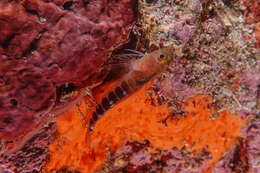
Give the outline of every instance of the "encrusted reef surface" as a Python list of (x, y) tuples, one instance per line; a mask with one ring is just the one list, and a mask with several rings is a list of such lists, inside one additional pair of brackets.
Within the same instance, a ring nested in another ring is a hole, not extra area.
[(56, 131), (56, 126), (55, 122), (51, 122), (47, 124), (42, 128), (39, 131), (22, 146), (18, 149), (17, 149), (10, 154), (3, 154), (0, 158), (0, 172), (3, 173), (15, 172), (20, 173), (28, 172), (29, 173), (37, 173), (41, 172), (42, 168), (46, 162), (46, 158), (47, 158), (49, 153), (48, 148), (49, 145), (52, 141), (55, 135), (54, 135)]
[[(64, 117), (57, 120), (58, 130), (57, 136), (47, 151), (47, 147), (52, 139), (49, 135), (54, 134), (55, 128), (39, 128), (32, 138), (11, 154), (0, 157), (0, 171), (28, 172), (39, 171), (45, 163), (48, 152), (51, 153), (44, 172), (79, 173), (88, 170), (99, 172), (164, 172), (197, 173), (202, 172), (225, 173), (229, 172), (244, 173), (260, 173), (260, 121), (259, 117), (260, 107), (260, 95), (259, 22), (259, 2), (255, 0), (139, 0), (135, 3), (129, 0), (116, 1), (58, 0), (53, 1), (43, 0), (34, 0), (12, 1), (2, 0), (0, 6), (0, 135), (13, 137), (33, 128), (54, 106), (61, 94), (81, 86), (90, 86), (100, 83), (105, 77), (102, 67), (106, 61), (106, 53), (126, 43), (131, 29), (134, 43), (130, 43), (131, 47), (143, 52), (149, 52), (161, 47), (171, 47), (175, 50), (174, 59), (169, 68), (153, 81), (152, 88), (148, 93), (143, 90), (106, 114), (98, 123), (92, 135), (92, 149), (86, 145), (88, 139), (86, 126), (90, 110), (86, 105), (82, 103), (66, 113)], [(134, 96), (146, 99), (145, 95), (158, 98), (163, 106), (159, 108), (141, 102), (139, 106), (130, 105), (138, 102)], [(182, 104), (190, 98), (195, 99), (190, 101), (189, 114), (182, 109)], [(14, 142), (1, 140), (1, 150), (3, 151), (8, 142)], [(136, 24), (132, 27), (134, 17), (134, 6), (136, 6)], [(66, 87), (57, 92), (55, 88), (61, 85)], [(167, 117), (161, 113), (171, 111)], [(183, 130), (177, 134), (174, 128)], [(151, 110), (150, 116), (145, 114)], [(155, 128), (149, 128), (151, 123)], [(130, 109), (131, 116), (127, 114)], [(211, 98), (209, 103), (206, 99)], [(31, 159), (36, 157), (40, 160)]]
[[(260, 171), (259, 158), (260, 148), (259, 125), (260, 121), (259, 117), (260, 109), (259, 95), (260, 87), (260, 79), (259, 28), (260, 17), (259, 8), (259, 1), (248, 1), (216, 0), (218, 1), (204, 0), (167, 1), (159, 0), (140, 0), (139, 5), (140, 15), (138, 19), (139, 25), (135, 27), (135, 34), (146, 35), (139, 40), (139, 46), (145, 49), (154, 49), (154, 47), (167, 46), (173, 46), (176, 51), (176, 57), (168, 71), (155, 80), (154, 88), (158, 95), (171, 102), (170, 106), (177, 112), (179, 111), (178, 103), (186, 99), (195, 93), (202, 93), (213, 96), (213, 104), (217, 111), (211, 117), (218, 117), (218, 113), (222, 110), (228, 110), (237, 114), (242, 118), (249, 118), (248, 126), (243, 131), (244, 137), (238, 140), (232, 149), (228, 150), (220, 161), (213, 167), (211, 171), (216, 173), (223, 172), (253, 172), (255, 173)], [(200, 169), (191, 162), (185, 166), (178, 168), (177, 160), (170, 172), (198, 172), (206, 170)], [(148, 154), (143, 153), (139, 158), (146, 160), (149, 156), (150, 158), (145, 167), (144, 171), (152, 171), (148, 165), (158, 166), (153, 162), (155, 159)], [(127, 157), (120, 156), (118, 157), (127, 158), (122, 160), (121, 170), (129, 167), (124, 165), (132, 164), (131, 160), (134, 154)], [(183, 164), (186, 159), (182, 155), (181, 159)], [(208, 158), (201, 157), (199, 160), (203, 161)], [(168, 165), (162, 163), (158, 165), (168, 167)], [(112, 162), (116, 164), (112, 156)], [(116, 169), (116, 166), (112, 166), (112, 169)], [(139, 167), (142, 171), (144, 166)]]
[[(12, 1), (4, 0), (0, 2), (0, 107), (0, 135), (12, 137), (21, 134), (25, 129), (28, 130), (39, 121), (40, 117), (44, 116), (54, 106), (56, 95), (56, 87), (61, 84), (68, 83), (78, 84), (85, 81), (99, 71), (106, 59), (105, 53), (111, 48), (118, 46), (127, 40), (133, 19), (133, 1), (127, 1), (118, 2), (114, 1), (54, 1), (34, 0)], [(87, 85), (94, 84), (98, 82), (94, 80), (88, 80)]]
[[(15, 145), (17, 136), (23, 141), (24, 135), (33, 130), (43, 121), (59, 100), (66, 89), (72, 91), (78, 86), (93, 86), (100, 82), (105, 76), (102, 71), (103, 65), (107, 59), (106, 52), (114, 47), (118, 47), (127, 41), (134, 17), (133, 9), (134, 1), (130, 0), (119, 1), (93, 0), (57, 0), (53, 1), (43, 0), (27, 0), (17, 1), (1, 0), (0, 3), (0, 132), (1, 146), (0, 153), (6, 152), (10, 145)], [(15, 168), (21, 166), (14, 163), (19, 160), (18, 155), (23, 155), (23, 151), (16, 156), (12, 155), (8, 160), (8, 169), (12, 163)], [(34, 167), (34, 164), (24, 164), (24, 169), (28, 171)], [(47, 143), (41, 143), (43, 148), (47, 146)], [(65, 89), (60, 89), (60, 86), (65, 87)], [(19, 173), (22, 169), (17, 169)]]
[(149, 154), (146, 149), (149, 149), (149, 142), (144, 143), (130, 143), (121, 148), (113, 155), (109, 159), (108, 164), (102, 169), (106, 172), (132, 172), (130, 173), (139, 172), (184, 172), (189, 170), (193, 170), (194, 172), (203, 173), (207, 169), (204, 165), (204, 163), (211, 159), (210, 153), (205, 150), (201, 151), (196, 157), (192, 156), (192, 154), (185, 151), (181, 151), (176, 148), (169, 150), (158, 152), (153, 154)]
[(137, 23), (134, 28), (134, 33), (137, 37), (137, 47), (141, 50), (152, 50), (160, 47), (169, 46), (175, 48), (175, 57), (171, 65), (168, 70), (155, 80), (153, 88), (156, 92), (163, 100), (167, 100), (170, 107), (175, 112), (171, 118), (177, 118), (181, 117), (179, 103), (197, 93), (202, 93), (206, 95), (211, 95), (213, 99), (213, 107), (216, 109), (212, 115), (212, 120), (219, 117), (219, 113), (223, 110), (228, 110), (236, 114), (243, 119), (247, 119), (248, 125), (243, 130), (243, 137), (239, 137), (236, 142), (211, 169), (205, 169), (205, 162), (212, 159), (211, 154), (206, 151), (202, 154), (194, 155), (175, 149), (165, 151), (161, 151), (155, 154), (148, 153), (149, 146), (139, 143), (140, 148), (135, 150), (136, 143), (129, 143), (108, 157), (108, 161), (99, 172), (178, 172), (212, 172), (216, 173), (227, 172), (249, 172), (258, 173), (260, 170), (259, 150), (260, 146), (259, 125), (260, 121), (259, 116), (260, 105), (259, 98), (260, 85), (259, 32), (259, 24), (260, 20), (259, 7), (259, 2), (255, 1), (243, 1), (221, 0), (214, 1), (208, 0), (189, 0), (181, 1), (175, 0), (171, 1), (157, 0), (138, 0), (138, 6), (139, 14)]
[[(136, 33), (146, 35), (137, 43), (147, 43), (138, 45), (147, 49), (151, 49), (162, 46), (171, 46), (175, 48), (176, 56), (172, 65), (167, 72), (158, 79), (155, 86), (159, 93), (166, 98), (181, 100), (186, 98), (193, 93), (201, 93), (213, 95), (219, 108), (235, 111), (252, 112), (257, 112), (257, 92), (260, 81), (259, 68), (260, 68), (259, 55), (255, 44), (259, 42), (255, 37), (257, 29), (253, 28), (247, 24), (243, 17), (248, 11), (243, 1), (209, 1), (188, 0), (184, 1), (139, 1), (139, 6), (141, 14), (139, 18), (139, 27), (135, 27)], [(255, 20), (259, 22), (259, 12), (254, 12)]]
[[(239, 139), (233, 147), (224, 154), (222, 159), (212, 167), (211, 171), (216, 173), (223, 172), (260, 172), (259, 150), (260, 146), (259, 125), (260, 121), (259, 117), (260, 109), (259, 95), (260, 85), (259, 32), (259, 24), (260, 20), (259, 7), (259, 2), (255, 1), (239, 1), (225, 0), (209, 1), (190, 0), (180, 1), (176, 0), (172, 1), (154, 0), (139, 0), (139, 7), (140, 15), (138, 19), (138, 24), (134, 29), (136, 35), (145, 35), (138, 40), (140, 49), (148, 49), (152, 50), (156, 47), (167, 46), (171, 46), (175, 48), (176, 52), (175, 58), (168, 70), (155, 80), (154, 89), (158, 95), (171, 103), (170, 107), (178, 113), (173, 116), (178, 115), (179, 109), (179, 103), (188, 98), (196, 93), (202, 93), (213, 97), (213, 107), (217, 109), (212, 115), (212, 119), (219, 116), (219, 112), (223, 110), (228, 110), (235, 113), (242, 118), (248, 118), (248, 125), (243, 131), (244, 137)], [(123, 170), (147, 172), (157, 171), (161, 172), (165, 171), (174, 172), (201, 172), (210, 171), (191, 161), (193, 159), (202, 163), (211, 158), (207, 155), (202, 155), (201, 157), (193, 156), (189, 163), (186, 163), (187, 156), (183, 155), (174, 156), (175, 154), (168, 155), (168, 159), (177, 158), (171, 166), (162, 158), (164, 151), (157, 156), (153, 156), (145, 152), (136, 151), (138, 152), (130, 152), (125, 155), (113, 156), (109, 159), (108, 166), (102, 170), (116, 170), (119, 172)]]

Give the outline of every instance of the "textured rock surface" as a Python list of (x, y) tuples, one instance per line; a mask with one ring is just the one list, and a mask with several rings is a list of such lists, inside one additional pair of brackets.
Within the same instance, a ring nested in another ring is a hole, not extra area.
[[(140, 16), (138, 19), (138, 25), (134, 27), (134, 32), (137, 36), (137, 46), (142, 50), (148, 51), (157, 47), (170, 46), (174, 47), (176, 51), (175, 58), (169, 70), (155, 80), (154, 89), (160, 97), (172, 103), (171, 107), (176, 110), (179, 110), (178, 104), (188, 97), (196, 93), (203, 93), (207, 95), (211, 95), (214, 99), (213, 106), (218, 110), (211, 116), (218, 116), (218, 112), (222, 110), (229, 110), (236, 113), (243, 118), (248, 117), (253, 118), (244, 130), (244, 138), (239, 138), (236, 144), (226, 152), (216, 165), (212, 168), (212, 172), (224, 173), (233, 172), (248, 172), (258, 173), (260, 168), (259, 161), (259, 148), (260, 143), (259, 130), (259, 120), (260, 96), (259, 92), (260, 76), (260, 61), (257, 59), (259, 52), (256, 47), (259, 47), (259, 2), (246, 0), (242, 1), (228, 1), (224, 0), (210, 1), (184, 0), (186, 1), (165, 1), (161, 0), (155, 1), (139, 0), (139, 7)], [(173, 158), (166, 157), (161, 158), (156, 155), (150, 155), (145, 152), (148, 147), (146, 146), (140, 151), (132, 150), (131, 145), (126, 145), (117, 151), (116, 154), (109, 157), (101, 172), (134, 172), (138, 171), (143, 172), (155, 171), (159, 172), (166, 169), (173, 172), (203, 172), (207, 169), (202, 166), (194, 166), (192, 159), (185, 163), (186, 158), (183, 155), (177, 154), (181, 152), (172, 150), (164, 152), (174, 152)], [(198, 156), (195, 160), (203, 162), (206, 158), (210, 160), (210, 156), (205, 157)], [(135, 163), (133, 158), (138, 158)], [(167, 162), (161, 163), (166, 158)]]
[[(29, 120), (20, 127), (31, 126), (35, 120), (33, 114), (47, 112), (53, 105), (55, 96), (53, 87), (67, 82), (80, 83), (84, 80), (86, 85), (94, 84), (100, 77), (88, 78), (96, 73), (105, 61), (105, 52), (112, 46), (117, 46), (127, 38), (130, 24), (132, 20), (131, 2), (125, 1), (116, 2), (98, 1), (69, 1), (57, 0), (50, 2), (46, 0), (25, 0), (21, 3), (0, 1), (0, 36), (0, 63), (0, 98), (7, 109), (3, 111), (13, 116), (16, 112), (23, 111), (23, 118), (14, 119), (14, 122), (21, 122), (24, 118)], [(203, 93), (214, 98), (214, 106), (217, 110), (213, 117), (218, 115), (218, 111), (225, 109), (235, 112), (240, 112), (240, 116), (244, 118), (259, 112), (259, 100), (260, 66), (255, 46), (259, 46), (259, 6), (256, 1), (247, 1), (219, 0), (215, 1), (205, 0), (164, 1), (140, 0), (138, 10), (140, 15), (138, 23), (135, 27), (134, 32), (137, 36), (137, 47), (146, 51), (162, 46), (173, 46), (176, 50), (176, 58), (169, 70), (156, 80), (154, 88), (162, 98), (177, 104), (195, 93)], [(148, 154), (149, 143), (144, 144), (132, 143), (125, 146), (115, 153), (110, 155), (101, 172), (145, 172), (149, 171), (190, 172), (204, 172), (207, 168), (202, 165), (212, 158), (206, 150), (196, 156), (186, 152), (174, 149), (153, 154)], [(259, 118), (254, 117), (244, 133), (245, 139), (239, 139), (237, 144), (228, 151), (212, 170), (214, 172), (259, 172), (259, 140)], [(20, 94), (28, 92), (22, 88), (18, 88), (26, 82), (15, 80), (24, 78), (30, 80), (36, 78), (38, 82), (30, 82), (31, 89), (42, 88), (44, 95), (39, 94), (24, 102), (27, 97)], [(0, 118), (5, 128), (1, 127), (7, 135), (12, 132), (10, 119)], [(10, 165), (5, 161), (4, 165), (13, 170), (19, 168), (10, 166), (14, 161), (10, 160)], [(57, 172), (74, 172), (72, 168), (62, 169)], [(33, 166), (40, 168), (41, 164), (37, 163)], [(25, 74), (22, 69), (31, 69)], [(33, 163), (29, 158), (27, 163)], [(102, 4), (107, 4), (104, 9)], [(17, 163), (23, 163), (18, 159)]]
[(260, 151), (260, 118), (259, 116), (252, 120), (252, 121), (246, 130), (247, 135), (246, 136), (246, 144), (247, 148), (246, 149), (248, 156), (249, 170), (254, 173), (256, 173), (260, 172), (260, 157), (259, 159)]
[[(245, 35), (254, 35), (254, 28), (246, 23), (243, 18), (246, 8), (242, 1), (231, 1), (227, 3), (227, 1), (207, 1), (188, 0), (184, 1), (164, 2), (166, 1), (151, 1), (151, 3), (140, 1), (141, 5), (141, 17), (139, 21), (141, 26), (139, 29), (148, 44), (147, 48), (151, 48), (153, 44), (158, 47), (163, 46), (175, 47), (175, 59), (168, 71), (155, 81), (155, 87), (159, 94), (167, 99), (179, 102), (195, 93), (202, 93), (213, 96), (217, 109), (226, 109), (235, 112), (256, 112), (257, 98), (257, 86), (260, 82), (260, 63), (257, 59), (257, 50), (255, 47), (256, 40), (253, 36), (244, 40)], [(160, 23), (159, 27), (154, 23)], [(253, 13), (255, 17), (258, 13)]]
[(239, 139), (236, 145), (228, 150), (220, 161), (216, 164), (212, 170), (213, 173), (230, 173), (234, 172), (239, 173), (247, 173), (245, 172), (254, 173), (258, 173), (260, 170), (260, 157), (259, 159), (260, 151), (260, 121), (259, 117), (254, 117), (249, 124), (248, 127), (243, 130), (244, 131), (245, 139)]
[(6, 73), (5, 74), (2, 81), (2, 90), (5, 90), (0, 93), (0, 132), (6, 136), (4, 137), (12, 137), (28, 130), (37, 123), (42, 115), (43, 114), (50, 110), (50, 108), (54, 105), (55, 97), (55, 89), (53, 85), (46, 77), (41, 75), (38, 68), (31, 66), (23, 66), (16, 68), (14, 68)]
[(54, 136), (55, 130), (56, 132), (56, 127), (55, 123), (49, 123), (39, 130), (39, 132), (32, 137), (27, 143), (18, 150), (9, 155), (2, 154), (0, 157), (0, 172), (3, 173), (15, 172), (24, 173), (26, 172), (31, 173), (39, 173), (44, 165), (49, 153), (48, 150), (48, 146), (51, 142)]
[(98, 172), (138, 172), (166, 172), (173, 173), (177, 172), (182, 173), (203, 173), (207, 168), (204, 164), (211, 159), (210, 153), (206, 151), (202, 151), (196, 156), (194, 156), (190, 153), (184, 152), (186, 151), (181, 151), (176, 148), (170, 150), (164, 151), (159, 151), (155, 153), (151, 154), (146, 151), (149, 149), (149, 143), (142, 144), (140, 143), (128, 143), (128, 144), (117, 150), (114, 154), (109, 157), (108, 164), (104, 165), (102, 169)]
[(249, 168), (250, 164), (248, 162), (248, 158), (247, 151), (248, 153), (245, 142), (241, 139), (239, 139), (240, 141), (233, 147), (228, 150), (220, 161), (212, 168), (212, 172), (215, 173), (233, 173), (231, 172), (240, 173), (245, 173), (249, 171), (250, 173)]
[[(243, 15), (246, 22), (247, 23), (251, 25), (251, 26), (254, 30), (254, 32), (256, 40), (256, 44), (255, 44), (258, 49), (260, 46), (260, 2), (256, 0), (243, 0), (244, 4), (246, 7), (246, 9), (244, 11), (244, 15)], [(251, 35), (244, 35), (245, 39), (249, 39), (253, 36)]]
[[(199, 0), (173, 1), (162, 1), (164, 0), (153, 1), (139, 0), (139, 6), (140, 16), (138, 22), (140, 26), (139, 30), (143, 37), (138, 38), (145, 42), (146, 49), (153, 49), (154, 46), (158, 47), (165, 46), (174, 46), (181, 47), (186, 44), (195, 33), (198, 27), (199, 23), (199, 18), (202, 11), (201, 3)], [(140, 46), (144, 45), (137, 45)]]
[[(56, 96), (55, 95), (56, 86), (67, 83), (90, 85), (94, 84), (101, 80), (100, 76), (96, 76), (106, 60), (106, 53), (110, 48), (118, 46), (127, 41), (129, 32), (134, 18), (133, 11), (133, 1), (127, 0), (118, 2), (102, 0), (94, 1), (81, 1), (77, 0), (73, 1), (64, 0), (58, 1), (32, 0), (14, 1), (4, 0), (0, 2), (0, 100), (0, 136), (6, 136), (13, 137), (20, 134), (25, 130), (31, 130), (34, 125), (40, 121), (40, 113), (42, 117), (54, 106)], [(95, 76), (91, 79), (87, 80), (90, 76)]]

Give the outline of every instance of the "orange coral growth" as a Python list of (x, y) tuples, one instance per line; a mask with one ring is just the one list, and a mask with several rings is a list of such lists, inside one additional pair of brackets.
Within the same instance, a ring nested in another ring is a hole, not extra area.
[(113, 151), (128, 141), (142, 141), (149, 140), (153, 147), (152, 152), (158, 149), (170, 149), (176, 146), (180, 148), (184, 147), (197, 153), (206, 147), (212, 154), (212, 162), (207, 164), (212, 165), (217, 161), (229, 147), (233, 145), (237, 136), (240, 136), (240, 129), (246, 122), (238, 118), (228, 112), (221, 112), (213, 121), (210, 117), (213, 112), (213, 108), (209, 105), (212, 101), (211, 97), (207, 96), (199, 95), (194, 96), (186, 101), (183, 105), (188, 115), (178, 120), (167, 120), (167, 127), (159, 121), (165, 118), (170, 112), (166, 105), (158, 106), (151, 105), (151, 100), (147, 98), (147, 90), (150, 86), (149, 83), (135, 93), (116, 105), (107, 112), (96, 124), (93, 132), (87, 133), (88, 128), (84, 126), (85, 122), (90, 118), (91, 110), (82, 102), (79, 106), (80, 110), (85, 113), (85, 119), (76, 106), (62, 116), (57, 120), (59, 137), (50, 145), (50, 151), (52, 152), (49, 163), (45, 166), (49, 170), (56, 170), (65, 167), (86, 173), (96, 170), (101, 164), (105, 162), (108, 148)]

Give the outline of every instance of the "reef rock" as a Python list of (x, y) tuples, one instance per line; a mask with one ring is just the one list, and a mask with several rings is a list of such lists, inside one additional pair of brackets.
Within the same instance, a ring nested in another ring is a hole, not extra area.
[[(55, 92), (57, 86), (66, 83), (71, 83), (78, 85), (83, 84), (87, 86), (94, 84), (98, 82), (98, 78), (93, 76), (98, 76), (101, 69), (107, 59), (106, 54), (109, 49), (116, 47), (127, 41), (134, 17), (133, 12), (133, 1), (129, 0), (120, 1), (92, 0), (75, 1), (61, 0), (50, 1), (44, 0), (32, 0), (14, 1), (4, 0), (0, 2), (0, 101), (0, 136), (5, 136), (14, 137), (24, 132), (24, 129), (31, 130), (34, 125), (52, 109), (55, 104), (56, 93)], [(103, 79), (99, 77), (99, 81)]]
[(0, 172), (3, 173), (15, 172), (24, 173), (26, 172), (31, 173), (37, 173), (41, 172), (41, 168), (44, 166), (46, 159), (49, 153), (48, 150), (48, 146), (52, 140), (54, 136), (53, 134), (56, 132), (56, 125), (54, 122), (50, 122), (52, 123), (47, 124), (38, 131), (26, 144), (22, 146), (18, 149), (12, 152), (12, 154), (4, 154), (0, 156)]
[(50, 110), (50, 108), (54, 105), (55, 97), (55, 89), (52, 82), (49, 80), (39, 72), (39, 68), (32, 66), (27, 65), (14, 68), (10, 71), (6, 72), (2, 80), (0, 96), (0, 132), (5, 135), (9, 137), (15, 136), (25, 131), (30, 127), (34, 125), (39, 121), (43, 114)]

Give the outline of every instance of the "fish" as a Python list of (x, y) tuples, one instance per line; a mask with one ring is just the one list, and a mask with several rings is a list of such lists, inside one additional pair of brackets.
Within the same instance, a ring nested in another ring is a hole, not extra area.
[(130, 50), (132, 53), (125, 55), (128, 56), (137, 56), (141, 58), (137, 59), (134, 59), (128, 62), (128, 67), (129, 69), (127, 73), (123, 75), (120, 79), (116, 81), (114, 85), (106, 89), (109, 89), (104, 96), (100, 100), (96, 105), (96, 109), (93, 113), (89, 123), (89, 130), (90, 132), (94, 130), (94, 126), (97, 121), (113, 106), (120, 101), (136, 91), (152, 79), (163, 71), (167, 69), (173, 57), (172, 49), (168, 48), (163, 48), (152, 52), (144, 54), (138, 51)]

